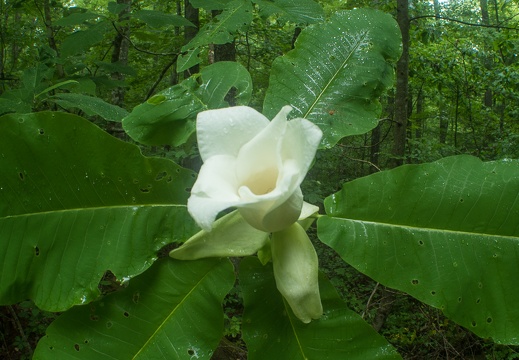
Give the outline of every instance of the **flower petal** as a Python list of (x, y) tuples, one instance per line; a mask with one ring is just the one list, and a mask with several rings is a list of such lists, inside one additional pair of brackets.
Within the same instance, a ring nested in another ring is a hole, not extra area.
[(237, 157), (237, 177), (239, 183), (248, 186), (252, 192), (258, 195), (265, 194), (269, 189), (264, 187), (256, 188), (256, 184), (261, 183), (256, 179), (265, 177), (265, 174), (269, 174), (272, 181), (268, 185), (272, 190), (275, 186), (275, 180), (282, 164), (280, 154), (281, 140), (284, 136), (287, 125), (286, 115), (292, 110), (289, 106), (284, 106), (275, 118), (259, 133), (250, 141), (241, 148)]
[(249, 205), (241, 206), (238, 209), (240, 213), (249, 223), (252, 226), (262, 231), (269, 232), (276, 232), (285, 229), (298, 220), (303, 202), (303, 196), (300, 188), (297, 188), (295, 192), (287, 199), (283, 201), (276, 201), (280, 199), (284, 199), (284, 196), (270, 201), (263, 201)]
[(285, 230), (273, 234), (271, 241), (271, 248), (274, 274), (277, 287), (280, 292), (287, 301), (295, 315), (304, 323), (308, 323), (313, 319), (318, 319), (323, 313), (318, 284), (318, 259), (314, 248), (304, 229), (297, 222)]
[(300, 189), (297, 183), (299, 179), (299, 170), (296, 166), (295, 162), (291, 160), (286, 160), (278, 177), (276, 186), (273, 190), (265, 194), (257, 195), (252, 192), (249, 187), (243, 186), (239, 188), (238, 192), (243, 202), (240, 205), (240, 211), (246, 220), (253, 226), (260, 230), (270, 232), (274, 232), (282, 230), (294, 223), (299, 217), (303, 203), (303, 197)]
[(302, 208), (301, 213), (298, 219), (299, 220), (303, 220), (313, 215), (319, 211), (319, 207), (315, 205), (309, 204), (311, 203), (304, 202)]
[(297, 162), (297, 166), (300, 170), (300, 178), (297, 187), (302, 182), (312, 163), (317, 149), (320, 143), (322, 136), (322, 132), (318, 126), (305, 119), (299, 118), (289, 121), (285, 136), (283, 137), (282, 150), (282, 157), (285, 159), (293, 159)]
[(246, 256), (254, 254), (266, 244), (268, 240), (268, 234), (253, 228), (247, 223), (237, 211), (235, 211), (222, 217), (215, 222), (212, 232), (201, 231), (189, 239), (180, 247), (171, 251), (169, 255), (173, 258), (183, 260), (193, 260), (210, 257)]
[(192, 189), (191, 194), (187, 204), (188, 210), (191, 215), (200, 227), (206, 231), (210, 231), (211, 226), (219, 212), (240, 203), (240, 199), (238, 195), (235, 171), (236, 159), (231, 156), (220, 155), (209, 158), (201, 168), (196, 181)]
[(217, 155), (228, 155), (237, 156), (239, 149), (253, 138), (266, 127), (270, 124), (269, 120), (263, 115), (252, 108), (244, 106), (237, 106), (228, 108), (203, 111), (198, 114), (196, 123), (198, 147), (202, 160), (205, 162), (209, 157)]

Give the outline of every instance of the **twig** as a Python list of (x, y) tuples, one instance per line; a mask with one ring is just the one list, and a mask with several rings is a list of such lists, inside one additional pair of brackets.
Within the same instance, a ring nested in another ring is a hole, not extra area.
[(360, 159), (353, 158), (346, 156), (344, 156), (350, 160), (354, 161), (358, 161), (361, 162), (366, 163), (374, 167), (377, 171), (381, 171), (381, 169), (373, 163), (371, 161)]
[(25, 346), (26, 351), (29, 356), (33, 353), (33, 350), (31, 344), (30, 344), (24, 331), (22, 326), (16, 313), (11, 305), (8, 305), (7, 307), (10, 313), (15, 326), (19, 332), (26, 347)]
[(373, 297), (377, 290), (380, 283), (377, 282), (366, 304), (365, 310), (363, 312), (361, 316), (364, 320), (364, 318), (367, 313), (370, 306), (371, 301)]
[(419, 16), (409, 19), (409, 21), (417, 20), (423, 18), (434, 18), (436, 19), (449, 21), (459, 23), (464, 25), (489, 28), (503, 29), (519, 31), (519, 27), (510, 27), (498, 25), (495, 25), (475, 23), (466, 22), (461, 20), (451, 18), (437, 15), (422, 15), (424, 16)]
[(170, 61), (165, 67), (162, 71), (158, 78), (152, 86), (148, 92), (145, 100), (148, 100), (153, 94), (156, 88), (162, 80), (166, 73), (172, 65), (174, 65), (177, 60), (177, 56), (175, 56), (175, 58)]
[(136, 46), (129, 37), (124, 34), (119, 30), (114, 22), (112, 22), (112, 24), (117, 33), (128, 41), (131, 46), (136, 50), (140, 52), (146, 53), (151, 55), (162, 56), (178, 56), (179, 54), (178, 52), (166, 53), (157, 53), (142, 49)]

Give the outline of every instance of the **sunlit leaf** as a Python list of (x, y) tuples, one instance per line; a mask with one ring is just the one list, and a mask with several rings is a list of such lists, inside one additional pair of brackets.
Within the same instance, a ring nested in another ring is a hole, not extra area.
[(108, 269), (120, 280), (138, 275), (148, 268), (157, 257), (157, 251), (169, 242), (185, 240), (194, 233), (194, 226), (185, 206), (194, 174), (165, 159), (143, 157), (136, 146), (115, 139), (85, 119), (66, 113), (45, 112), (23, 115), (7, 115), (0, 118), (0, 268), (0, 305), (13, 303), (32, 298), (38, 307), (52, 311), (61, 311), (74, 305), (88, 302), (99, 296), (98, 283)]
[(221, 302), (234, 283), (234, 273), (232, 265), (227, 259), (209, 259), (197, 261), (176, 261), (169, 259), (161, 259), (143, 274), (131, 280), (128, 287), (91, 304), (73, 308), (53, 322), (46, 331), (46, 336), (41, 339), (34, 355), (34, 359), (81, 359), (85, 360), (142, 359), (210, 359), (212, 353), (218, 344), (223, 332), (223, 314)]
[(322, 128), (324, 135), (321, 147), (331, 147), (344, 136), (366, 133), (377, 125), (381, 109), (379, 98), (384, 91), (393, 84), (394, 74), (394, 66), (400, 55), (400, 31), (394, 19), (388, 14), (368, 9), (357, 9), (337, 13), (326, 23), (310, 26), (301, 32), (292, 51), (274, 61), (271, 72), (269, 86), (266, 95), (263, 112), (269, 118), (273, 117), (281, 107), (288, 104), (295, 108), (290, 116), (306, 118)]
[(442, 309), (445, 315), (482, 337), (491, 337), (498, 343), (519, 344), (519, 289), (516, 285), (519, 266), (519, 160), (506, 160), (484, 163), (471, 156), (458, 156), (423, 165), (408, 165), (389, 171), (379, 173), (344, 184), (343, 189), (325, 200), (327, 215), (318, 220), (318, 232), (321, 240), (336, 250), (346, 262), (384, 285), (401, 290), (432, 306)]
[(257, 258), (250, 257), (242, 260), (240, 264), (240, 282), (243, 292), (245, 310), (243, 317), (243, 337), (248, 347), (248, 359), (296, 360), (313, 359), (347, 359), (351, 360), (380, 359), (401, 359), (393, 347), (357, 314), (347, 308), (329, 281), (323, 275), (319, 278), (324, 314), (321, 319), (305, 324), (295, 317), (288, 304), (277, 291), (271, 263), (263, 266)]

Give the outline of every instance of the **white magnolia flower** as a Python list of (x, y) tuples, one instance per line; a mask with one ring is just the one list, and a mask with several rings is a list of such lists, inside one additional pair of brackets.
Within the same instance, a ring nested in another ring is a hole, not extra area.
[[(305, 231), (297, 222), (315, 213), (318, 208), (304, 202), (300, 186), (312, 162), (322, 136), (321, 130), (311, 122), (300, 118), (287, 121), (287, 116), (292, 108), (286, 105), (271, 122), (253, 108), (238, 106), (229, 108), (204, 111), (197, 115), (197, 136), (199, 149), (203, 164), (188, 201), (188, 211), (203, 231), (190, 239), (181, 247), (172, 251), (169, 255), (178, 259), (195, 259), (211, 256), (238, 256), (251, 255), (267, 245), (268, 233), (272, 233), (271, 250), (277, 287), (293, 309), (295, 315), (306, 323), (321, 316), (322, 311), (317, 280), (318, 271), (315, 251)], [(235, 206), (239, 212), (229, 214), (218, 220), (214, 232), (210, 232), (219, 212)]]
[(283, 230), (298, 220), (303, 204), (303, 197), (300, 186), (314, 158), (322, 133), (316, 125), (304, 119), (287, 120), (286, 116), (292, 109), (286, 105), (271, 122), (264, 116), (252, 108), (240, 106), (201, 112), (197, 118), (197, 135), (199, 149), (203, 164), (188, 201), (188, 210), (195, 220), (204, 230), (209, 231), (218, 213), (230, 207), (237, 207), (244, 218), (253, 226), (261, 231), (272, 232)]

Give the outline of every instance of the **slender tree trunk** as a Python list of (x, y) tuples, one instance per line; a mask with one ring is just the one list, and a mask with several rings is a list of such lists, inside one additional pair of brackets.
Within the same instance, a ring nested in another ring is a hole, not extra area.
[[(370, 162), (374, 165), (378, 167), (379, 167), (380, 139), (381, 141), (381, 124), (379, 121), (379, 124), (373, 129), (371, 133), (370, 156)], [(374, 166), (370, 166), (369, 170), (371, 174), (377, 171), (375, 167)]]
[[(54, 30), (52, 24), (52, 13), (50, 4), (50, 0), (43, 0), (44, 14), (44, 20), (46, 31), (46, 35), (49, 47), (55, 51), (58, 56), (59, 54), (58, 48), (56, 42), (54, 35)], [(56, 64), (57, 75), (60, 79), (64, 77), (64, 70), (62, 64)]]
[[(129, 47), (129, 42), (130, 28), (127, 24), (127, 20), (130, 12), (131, 4), (131, 0), (117, 0), (117, 3), (126, 5), (126, 7), (119, 15), (119, 22), (126, 24), (121, 26), (118, 31), (113, 42), (113, 50), (111, 60), (112, 63), (118, 63), (122, 65), (127, 65), (128, 61)], [(122, 107), (124, 107), (125, 89), (122, 87), (118, 87), (112, 90), (112, 104)], [(116, 72), (112, 74), (112, 79), (120, 81), (125, 79), (124, 73)]]
[(402, 55), (397, 64), (396, 74), (395, 110), (394, 143), (392, 153), (392, 168), (401, 165), (404, 161), (407, 129), (408, 105), (408, 73), (409, 51), (409, 27), (408, 0), (397, 0), (397, 19), (402, 35)]
[(415, 132), (414, 136), (416, 141), (420, 141), (422, 137), (423, 130), (424, 110), (424, 98), (423, 91), (424, 90), (420, 89), (417, 95), (416, 106), (416, 114), (417, 116), (415, 122)]
[[(487, 0), (480, 0), (481, 18), (482, 24), (486, 25), (490, 24), (488, 8), (488, 4)], [(483, 103), (486, 107), (492, 107), (493, 101), (493, 94), (491, 88), (487, 87), (484, 94)], [(485, 68), (489, 71), (492, 69), (492, 58), (487, 55), (484, 59)], [(490, 51), (490, 47), (485, 43), (484, 47), (486, 51)]]
[[(223, 61), (236, 61), (236, 44), (234, 40), (232, 42), (223, 44), (218, 44), (214, 45), (214, 62)], [(212, 13), (213, 18), (220, 14), (222, 12), (219, 10), (213, 10)]]
[[(195, 27), (185, 27), (184, 38), (186, 45), (190, 41), (197, 35), (200, 24), (199, 19), (199, 9), (193, 7), (189, 0), (184, 0), (184, 4), (185, 18), (195, 25)], [(184, 71), (184, 78), (187, 78), (193, 74), (198, 73), (200, 69), (198, 64)]]

